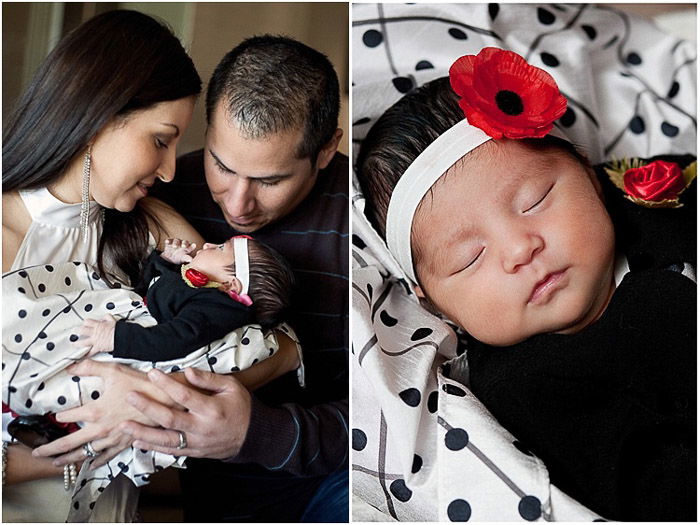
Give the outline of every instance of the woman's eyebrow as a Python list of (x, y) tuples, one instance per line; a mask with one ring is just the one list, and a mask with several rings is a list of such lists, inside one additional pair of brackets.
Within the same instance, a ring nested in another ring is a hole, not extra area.
[(180, 130), (178, 126), (174, 124), (170, 123), (167, 123), (163, 122), (162, 125), (168, 126), (174, 128), (175, 131), (174, 136), (176, 139), (180, 134)]

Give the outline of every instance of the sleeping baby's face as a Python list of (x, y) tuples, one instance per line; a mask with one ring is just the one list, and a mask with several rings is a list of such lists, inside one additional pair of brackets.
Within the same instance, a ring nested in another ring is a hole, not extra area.
[(223, 283), (227, 282), (231, 280), (231, 272), (226, 268), (234, 262), (234, 255), (232, 242), (229, 240), (221, 244), (205, 243), (202, 248), (194, 256), (190, 264), (194, 268), (204, 273), (214, 280)]
[(413, 222), (412, 243), (417, 275), (421, 283), (417, 290), (418, 296), (426, 296), (442, 312), (476, 338), (486, 343), (500, 346), (514, 344), (539, 333), (575, 333), (597, 319), (607, 305), (613, 290), (614, 236), (612, 224), (599, 194), (593, 173), (570, 155), (555, 149), (535, 151), (518, 141), (504, 140), (497, 143), (490, 141), (456, 164), (441, 177), (421, 202)]

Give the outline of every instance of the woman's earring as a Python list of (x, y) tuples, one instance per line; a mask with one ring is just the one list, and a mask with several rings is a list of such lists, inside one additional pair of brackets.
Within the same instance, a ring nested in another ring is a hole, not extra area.
[(89, 213), (90, 209), (89, 196), (90, 174), (91, 166), (91, 145), (89, 145), (84, 157), (82, 187), (82, 195), (80, 221), (80, 226), (81, 234), (83, 238), (83, 242), (87, 242), (88, 237), (87, 233), (88, 229)]

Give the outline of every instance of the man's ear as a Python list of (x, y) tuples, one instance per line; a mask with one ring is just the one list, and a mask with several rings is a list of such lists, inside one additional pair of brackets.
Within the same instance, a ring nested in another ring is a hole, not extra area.
[(337, 150), (343, 134), (342, 129), (338, 128), (328, 142), (322, 148), (318, 155), (316, 165), (317, 169), (321, 170), (326, 168), (333, 158)]

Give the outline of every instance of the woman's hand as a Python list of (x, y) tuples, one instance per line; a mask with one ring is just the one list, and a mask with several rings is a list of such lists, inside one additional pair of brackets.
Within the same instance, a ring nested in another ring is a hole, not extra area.
[(85, 460), (86, 454), (81, 447), (90, 441), (94, 450), (100, 454), (92, 461), (92, 468), (104, 464), (130, 445), (132, 441), (131, 437), (121, 431), (120, 424), (130, 419), (144, 425), (154, 425), (155, 422), (124, 401), (127, 393), (134, 391), (151, 398), (168, 407), (175, 407), (175, 404), (169, 396), (161, 390), (153, 386), (144, 373), (119, 364), (84, 360), (66, 369), (72, 374), (79, 376), (97, 376), (103, 379), (103, 387), (100, 397), (81, 406), (57, 414), (57, 420), (63, 422), (84, 422), (84, 427), (77, 431), (34, 450), (33, 455), (38, 457), (55, 456), (54, 465), (59, 466)]

